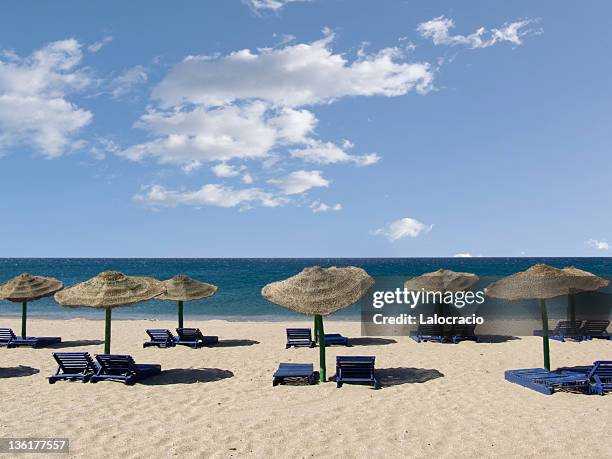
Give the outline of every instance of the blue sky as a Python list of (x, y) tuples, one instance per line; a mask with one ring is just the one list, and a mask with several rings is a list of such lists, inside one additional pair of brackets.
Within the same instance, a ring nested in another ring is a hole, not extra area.
[(0, 257), (191, 257), (484, 256), (608, 256), (612, 233), (610, 173), (611, 117), (609, 2), (600, 1), (585, 8), (574, 2), (433, 2), (320, 0), (287, 2), (282, 0), (153, 2), (32, 2), (7, 0), (0, 7), (0, 207), (2, 217)]

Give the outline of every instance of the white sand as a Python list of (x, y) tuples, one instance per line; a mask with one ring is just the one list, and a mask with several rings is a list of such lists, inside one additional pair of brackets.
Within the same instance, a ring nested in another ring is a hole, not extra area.
[[(114, 321), (112, 352), (132, 354), (138, 363), (159, 363), (166, 374), (133, 387), (113, 382), (90, 384), (62, 381), (50, 386), (46, 378), (56, 370), (50, 349), (0, 349), (0, 376), (20, 365), (38, 370), (33, 376), (0, 378), (1, 407), (0, 437), (69, 437), (71, 444), (70, 457), (314, 457), (569, 457), (610, 457), (610, 433), (612, 426), (612, 396), (588, 396), (562, 393), (545, 396), (503, 380), (504, 369), (541, 367), (541, 338), (531, 337), (499, 343), (419, 344), (402, 336), (393, 343), (328, 348), (328, 376), (333, 376), (335, 355), (376, 355), (385, 388), (375, 391), (366, 386), (346, 385), (338, 390), (333, 382), (311, 386), (272, 386), (272, 374), (280, 361), (318, 363), (318, 349), (285, 349), (284, 327), (296, 324), (266, 322), (187, 321), (185, 325), (201, 327), (205, 333), (219, 335), (223, 346), (193, 350), (182, 346), (171, 349), (142, 348), (146, 328), (175, 328), (174, 321)], [(64, 321), (31, 319), (29, 323), (29, 335), (60, 335), (71, 345), (58, 350), (102, 353), (102, 344), (79, 345), (78, 340), (101, 340), (104, 322), (79, 319)], [(612, 341), (596, 340), (582, 343), (551, 343), (552, 366), (587, 365), (598, 359), (612, 359)], [(359, 337), (358, 322), (326, 322), (326, 331)], [(1, 318), (1, 325), (19, 330), (18, 318)], [(390, 373), (396, 374), (394, 386), (389, 384)], [(258, 343), (235, 341), (225, 340), (252, 340)]]

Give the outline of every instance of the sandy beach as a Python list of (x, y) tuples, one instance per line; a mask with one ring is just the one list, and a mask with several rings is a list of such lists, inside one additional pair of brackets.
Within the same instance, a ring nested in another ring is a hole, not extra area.
[[(359, 338), (360, 326), (358, 322), (328, 321), (325, 330), (355, 337), (353, 346), (328, 348), (328, 377), (334, 374), (335, 355), (375, 355), (383, 388), (377, 391), (365, 386), (347, 385), (339, 389), (331, 382), (314, 386), (272, 386), (272, 374), (280, 362), (318, 363), (318, 349), (285, 349), (284, 327), (309, 323), (265, 322), (190, 321), (185, 325), (201, 327), (206, 334), (220, 335), (220, 346), (195, 350), (184, 347), (170, 349), (142, 348), (146, 328), (175, 327), (174, 321), (113, 320), (112, 352), (131, 354), (138, 363), (160, 363), (163, 374), (131, 387), (110, 381), (91, 384), (62, 381), (50, 386), (46, 378), (57, 369), (51, 354), (52, 350), (102, 352), (103, 321), (79, 319), (61, 321), (33, 319), (28, 322), (30, 335), (61, 335), (64, 342), (55, 349), (0, 349), (0, 391), (2, 398), (1, 437), (61, 437), (70, 438), (70, 457), (203, 457), (522, 457), (559, 456), (606, 457), (610, 451), (604, 434), (612, 427), (612, 398), (562, 393), (546, 396), (504, 381), (503, 370), (541, 366), (541, 339), (530, 337), (493, 343), (464, 342), (457, 345), (418, 344), (407, 338)], [(551, 343), (552, 367), (589, 364), (597, 359), (612, 359), (612, 342), (596, 340), (582, 343)], [(19, 330), (19, 318), (3, 318), (1, 324)]]

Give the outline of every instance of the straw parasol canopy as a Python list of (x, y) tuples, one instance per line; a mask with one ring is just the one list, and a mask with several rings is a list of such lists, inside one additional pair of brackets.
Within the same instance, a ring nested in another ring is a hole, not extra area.
[(573, 267), (559, 269), (543, 264), (537, 264), (526, 270), (501, 279), (487, 286), (486, 294), (491, 297), (509, 300), (542, 299), (548, 299), (588, 291), (592, 291), (607, 286), (609, 281), (586, 271)]
[(374, 280), (363, 269), (356, 267), (336, 267), (324, 268), (315, 266), (306, 268), (298, 274), (281, 281), (273, 282), (265, 286), (261, 292), (262, 296), (269, 301), (284, 307), (303, 314), (315, 316), (315, 339), (319, 341), (320, 363), (320, 382), (326, 382), (325, 343), (325, 337), (322, 316), (331, 314), (360, 300), (374, 284)]
[(457, 272), (445, 269), (439, 269), (437, 271), (426, 273), (408, 280), (404, 285), (407, 290), (423, 290), (431, 292), (458, 292), (467, 290), (475, 284), (480, 278), (476, 275), (471, 273), (461, 272)]
[(262, 289), (262, 296), (269, 301), (302, 314), (323, 316), (331, 314), (360, 300), (374, 284), (374, 280), (363, 269), (356, 267), (345, 267), (339, 268), (335, 267), (325, 268), (314, 266), (305, 269), (298, 274), (284, 280), (270, 283)]
[(22, 302), (22, 321), (21, 334), (24, 339), (27, 335), (27, 302), (50, 296), (63, 288), (63, 283), (55, 278), (39, 276), (34, 276), (27, 273), (23, 273), (0, 285), (0, 299), (5, 299), (12, 302)]
[(152, 299), (164, 293), (165, 289), (162, 282), (149, 277), (129, 276), (119, 272), (103, 272), (92, 278), (56, 293), (55, 298), (58, 303), (70, 307), (92, 307), (106, 310), (105, 337), (105, 353), (110, 353), (111, 318), (111, 308), (125, 306)]
[(178, 275), (170, 279), (163, 282), (166, 292), (155, 299), (162, 300), (173, 300), (178, 302), (178, 327), (183, 328), (183, 301), (188, 301), (202, 299), (210, 297), (216, 293), (218, 289), (217, 286), (196, 280), (184, 275)]
[(593, 291), (608, 285), (609, 281), (593, 274), (574, 267), (568, 267), (560, 269), (543, 264), (536, 264), (525, 271), (514, 274), (501, 279), (489, 285), (485, 291), (489, 297), (510, 300), (516, 300), (539, 299), (541, 312), (543, 331), (543, 343), (544, 365), (546, 369), (550, 371), (550, 358), (548, 328), (548, 317), (546, 305), (546, 299), (567, 295), (570, 296), (580, 292)]

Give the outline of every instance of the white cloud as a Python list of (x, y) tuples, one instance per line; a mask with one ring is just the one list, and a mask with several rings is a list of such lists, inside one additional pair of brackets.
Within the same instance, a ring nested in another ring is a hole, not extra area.
[(322, 177), (321, 171), (315, 170), (311, 171), (299, 170), (293, 172), (282, 178), (268, 180), (268, 183), (276, 185), (281, 189), (283, 193), (287, 195), (296, 194), (300, 194), (312, 188), (319, 187), (328, 187), (331, 182)]
[[(323, 164), (329, 164), (345, 162), (352, 162), (360, 166), (366, 166), (375, 164), (380, 160), (380, 156), (375, 153), (357, 156), (347, 154), (343, 148), (331, 142), (323, 142), (316, 140), (311, 140), (305, 147), (298, 149), (291, 150), (290, 155), (295, 158), (300, 158), (308, 162)], [(352, 148), (351, 142), (345, 142), (344, 148)]]
[(469, 253), (465, 252), (461, 253), (458, 253), (453, 256), (453, 257), (458, 258), (470, 258), (474, 257)]
[(482, 26), (473, 33), (469, 35), (450, 35), (450, 30), (455, 27), (454, 21), (450, 18), (439, 16), (429, 21), (419, 24), (417, 28), (418, 32), (425, 38), (430, 38), (435, 45), (451, 45), (449, 46), (462, 45), (467, 46), (473, 49), (478, 48), (486, 48), (500, 42), (509, 42), (516, 45), (522, 44), (522, 38), (529, 33), (540, 32), (533, 30), (527, 27), (537, 22), (532, 19), (526, 19), (504, 24), (500, 29), (495, 28), (488, 30)]
[(121, 97), (132, 91), (137, 85), (146, 83), (148, 79), (147, 70), (142, 66), (138, 65), (127, 69), (121, 74), (112, 80), (110, 84), (111, 90), (111, 95), (115, 98)]
[(105, 46), (114, 40), (112, 36), (106, 36), (101, 40), (94, 43), (88, 46), (87, 49), (90, 52), (95, 53), (99, 51)]
[(342, 97), (353, 96), (401, 96), (414, 89), (423, 94), (431, 89), (433, 74), (428, 63), (416, 62), (407, 62), (405, 50), (397, 47), (382, 49), (374, 54), (363, 54), (351, 62), (341, 54), (334, 54), (330, 47), (334, 35), (328, 31), (324, 38), (310, 43), (294, 44), (279, 48), (264, 48), (254, 51), (246, 49), (219, 56), (190, 56), (174, 66), (170, 73), (153, 89), (153, 97), (165, 108), (188, 103), (210, 105), (225, 105), (237, 100), (254, 99), (266, 101), (278, 106), (292, 107), (329, 102)]
[(242, 182), (246, 184), (252, 184), (254, 180), (250, 173), (245, 173), (242, 177)]
[(594, 239), (591, 239), (586, 242), (587, 246), (600, 250), (609, 250), (610, 246), (608, 242)]
[(239, 206), (248, 206), (254, 204), (259, 204), (265, 207), (277, 207), (287, 202), (282, 198), (276, 197), (272, 194), (256, 188), (235, 189), (218, 184), (207, 184), (195, 191), (182, 191), (170, 190), (158, 185), (154, 185), (146, 189), (144, 194), (139, 194), (134, 197), (135, 201), (156, 207), (162, 206), (169, 207), (174, 207), (178, 205), (203, 206), (212, 206), (228, 208)]
[(303, 2), (307, 2), (312, 0), (243, 0), (243, 3), (250, 7), (252, 9), (257, 12), (261, 11), (266, 10), (277, 12), (286, 5), (290, 3)]
[(49, 158), (57, 157), (79, 144), (73, 137), (76, 132), (91, 122), (92, 113), (78, 107), (67, 99), (68, 95), (82, 90), (91, 84), (91, 79), (85, 70), (78, 67), (82, 59), (81, 45), (74, 38), (50, 43), (27, 57), (21, 57), (9, 51), (5, 51), (0, 54), (0, 147), (5, 147), (22, 144), (32, 145)]
[(240, 173), (234, 166), (224, 163), (220, 163), (212, 167), (212, 170), (215, 175), (219, 177), (233, 177), (239, 175)]
[(310, 208), (314, 214), (315, 213), (333, 211), (338, 211), (342, 210), (342, 205), (338, 203), (334, 205), (329, 205), (323, 202), (317, 201), (315, 201), (311, 203)]
[(386, 226), (373, 231), (372, 234), (384, 236), (391, 242), (393, 242), (406, 237), (417, 238), (420, 234), (430, 232), (434, 225), (427, 225), (415, 219), (406, 217), (392, 222)]

